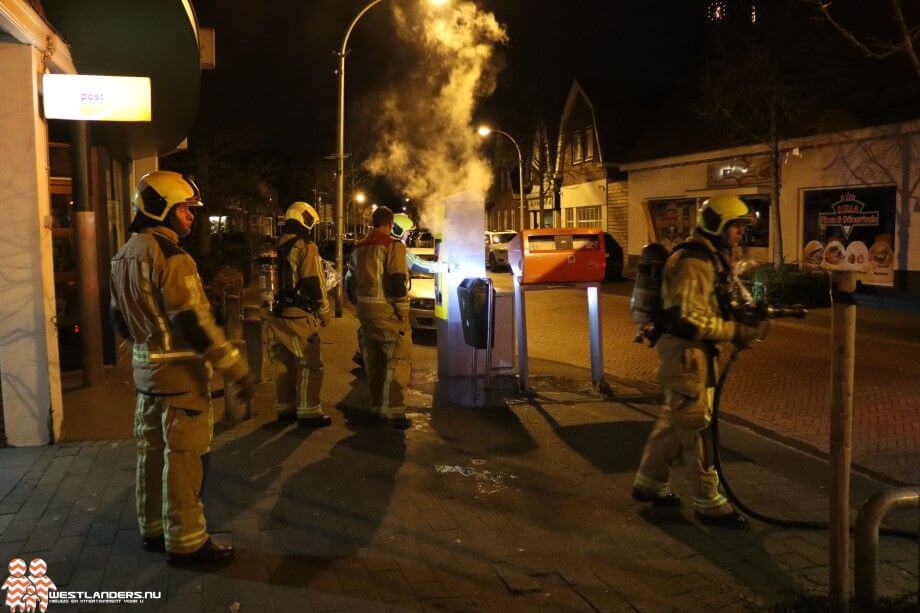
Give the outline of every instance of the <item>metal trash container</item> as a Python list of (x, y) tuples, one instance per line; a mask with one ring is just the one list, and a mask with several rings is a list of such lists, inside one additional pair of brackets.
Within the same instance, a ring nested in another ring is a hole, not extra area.
[(476, 349), (486, 349), (488, 344), (494, 345), (494, 330), (489, 331), (490, 324), (494, 317), (489, 312), (489, 308), (494, 309), (494, 299), (490, 299), (489, 293), (493, 291), (491, 284), (487, 279), (479, 278), (466, 278), (458, 287), (458, 296), (464, 340), (467, 345)]

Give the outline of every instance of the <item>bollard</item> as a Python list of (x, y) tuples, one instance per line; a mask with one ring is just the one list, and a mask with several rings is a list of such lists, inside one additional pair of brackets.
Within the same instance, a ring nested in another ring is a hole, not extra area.
[(852, 415), (855, 348), (856, 309), (853, 293), (856, 287), (855, 273), (851, 271), (833, 271), (831, 275), (832, 321), (831, 389), (832, 397), (830, 420), (830, 458), (831, 470), (829, 524), (829, 595), (832, 611), (846, 611), (849, 607), (849, 506), (850, 468), (852, 453)]
[[(243, 421), (251, 418), (251, 408), (250, 403), (240, 401), (236, 390), (232, 388), (232, 384), (225, 380), (224, 383), (224, 389), (225, 419), (229, 421)], [(241, 340), (231, 340), (230, 343), (242, 353), (245, 359), (247, 355), (247, 349), (245, 341)]]
[(226, 295), (224, 307), (225, 323), (225, 333), (228, 339), (242, 339), (242, 307), (239, 295)]
[(912, 507), (920, 508), (920, 488), (905, 488), (881, 491), (872, 496), (858, 513), (855, 534), (855, 562), (854, 566), (855, 584), (855, 594), (858, 605), (874, 609), (878, 595), (878, 559), (879, 529), (881, 522), (887, 513), (896, 509)]
[(245, 341), (247, 350), (247, 357), (251, 374), (259, 381), (263, 381), (263, 357), (264, 353), (263, 336), (263, 323), (261, 318), (246, 317), (243, 321), (243, 340)]

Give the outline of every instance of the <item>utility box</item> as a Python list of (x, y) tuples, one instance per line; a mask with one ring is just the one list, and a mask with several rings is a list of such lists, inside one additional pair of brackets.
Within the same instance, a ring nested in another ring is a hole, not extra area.
[[(494, 300), (490, 302), (491, 287), (487, 280), (479, 278), (467, 278), (458, 287), (458, 295), (464, 340), (467, 345), (476, 349), (486, 349), (490, 345), (494, 346), (494, 328), (490, 332), (489, 327), (490, 320), (494, 323)], [(488, 312), (492, 305), (492, 314)]]
[(596, 228), (547, 228), (527, 230), (519, 233), (509, 244), (509, 263), (515, 276), (520, 277), (523, 284), (571, 283), (599, 282), (604, 280), (605, 272), (605, 239), (603, 230)]

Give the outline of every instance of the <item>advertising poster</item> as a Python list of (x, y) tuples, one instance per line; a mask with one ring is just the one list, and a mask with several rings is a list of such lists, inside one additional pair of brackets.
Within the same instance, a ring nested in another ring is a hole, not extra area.
[(648, 207), (652, 240), (661, 244), (668, 250), (688, 238), (695, 228), (697, 212), (697, 200), (693, 198), (688, 199), (654, 200), (649, 202)]
[(896, 210), (896, 187), (851, 188), (805, 191), (803, 207), (803, 240), (802, 261), (803, 267), (856, 271), (858, 280), (866, 284), (892, 286), (894, 277), (894, 245)]

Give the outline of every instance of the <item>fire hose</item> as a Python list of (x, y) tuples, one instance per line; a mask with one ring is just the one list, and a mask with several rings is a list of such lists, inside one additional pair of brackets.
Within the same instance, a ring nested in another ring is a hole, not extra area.
[[(711, 432), (713, 445), (713, 464), (716, 471), (724, 493), (737, 510), (746, 515), (761, 522), (788, 528), (819, 530), (827, 530), (829, 526), (828, 522), (803, 520), (795, 520), (775, 517), (756, 511), (743, 502), (735, 493), (725, 475), (720, 452), (720, 440), (719, 419), (721, 398), (725, 383), (731, 370), (743, 350), (736, 347), (732, 352), (726, 364), (719, 375), (714, 393), (711, 421), (709, 427)], [(881, 527), (880, 531), (881, 535), (918, 540), (918, 533), (898, 529)], [(855, 530), (855, 526), (850, 526), (851, 533)]]

